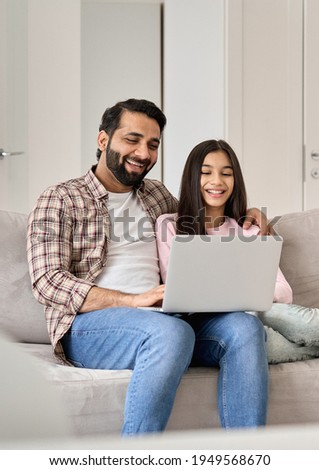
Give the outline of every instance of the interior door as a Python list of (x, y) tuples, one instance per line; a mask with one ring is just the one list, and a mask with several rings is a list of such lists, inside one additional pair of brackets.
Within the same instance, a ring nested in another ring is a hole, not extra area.
[(27, 0), (0, 0), (0, 61), (1, 65), (0, 82), (0, 201), (0, 209), (21, 212), (25, 212), (28, 199), (27, 160), (27, 32)]
[[(31, 210), (39, 194), (49, 185), (82, 175), (95, 163), (96, 139), (99, 121), (105, 108), (118, 100), (133, 96), (148, 98), (161, 106), (161, 4), (147, 4), (136, 2), (125, 3), (108, 0), (0, 0), (0, 147), (2, 151), (0, 158), (0, 209), (27, 212)], [(161, 178), (161, 162), (152, 171), (152, 177)]]
[(228, 97), (227, 109), (228, 125), (228, 139), (240, 156), (250, 205), (263, 209), (269, 218), (287, 213), (302, 210), (303, 196), (303, 180), (302, 159), (303, 135), (303, 0), (229, 0), (229, 12), (228, 69), (227, 77)]
[(319, 62), (318, 58), (319, 42), (319, 31), (318, 27), (319, 11), (319, 2), (316, 0), (304, 0), (304, 36), (305, 34), (304, 43), (304, 209), (319, 208), (319, 111), (319, 90), (318, 86), (319, 80)]

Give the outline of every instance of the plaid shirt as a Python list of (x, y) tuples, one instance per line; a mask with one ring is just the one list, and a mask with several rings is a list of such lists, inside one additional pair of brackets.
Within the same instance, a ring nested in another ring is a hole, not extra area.
[[(62, 361), (66, 360), (59, 341), (68, 330), (82, 305), (97, 276), (106, 264), (107, 254), (107, 241), (110, 236), (111, 228), (107, 207), (108, 192), (95, 176), (93, 167), (85, 176), (50, 187), (42, 193), (29, 217), (27, 241), (27, 252), (33, 292), (37, 300), (44, 305), (48, 331), (55, 353)], [(177, 201), (160, 181), (145, 179), (136, 191), (136, 193), (154, 228), (157, 217), (164, 213), (176, 212)]]

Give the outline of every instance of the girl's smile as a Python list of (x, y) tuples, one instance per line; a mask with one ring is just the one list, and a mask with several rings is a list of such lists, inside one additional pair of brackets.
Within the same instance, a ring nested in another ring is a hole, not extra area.
[(200, 183), (201, 187), (201, 194), (206, 210), (207, 215), (223, 216), (226, 204), (232, 193), (234, 188), (234, 179), (233, 170), (228, 156), (224, 151), (220, 150), (207, 154), (203, 162), (201, 173), (201, 179)]

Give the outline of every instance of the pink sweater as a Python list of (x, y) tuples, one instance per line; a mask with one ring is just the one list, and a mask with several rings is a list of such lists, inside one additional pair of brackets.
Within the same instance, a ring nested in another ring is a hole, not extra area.
[[(161, 276), (164, 284), (166, 280), (167, 269), (172, 238), (176, 235), (176, 214), (163, 214), (157, 219), (156, 226), (156, 236), (160, 268)], [(237, 234), (240, 232), (244, 235), (248, 236), (257, 235), (259, 232), (259, 226), (252, 226), (247, 230), (243, 230), (234, 219), (226, 217), (225, 222), (217, 228), (210, 229), (206, 232), (210, 235), (216, 234), (221, 235), (228, 235), (231, 233)], [(278, 271), (274, 296), (274, 302), (290, 304), (292, 301), (292, 290), (280, 269)]]

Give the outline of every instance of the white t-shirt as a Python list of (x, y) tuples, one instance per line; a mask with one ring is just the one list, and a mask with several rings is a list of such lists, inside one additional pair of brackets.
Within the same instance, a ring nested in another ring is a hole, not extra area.
[(158, 258), (155, 235), (150, 221), (142, 207), (134, 191), (126, 193), (109, 193), (109, 197), (107, 205), (109, 213), (111, 225), (111, 236), (108, 242), (108, 252), (106, 265), (95, 281), (98, 286), (128, 293), (141, 293), (159, 285), (160, 279)]

